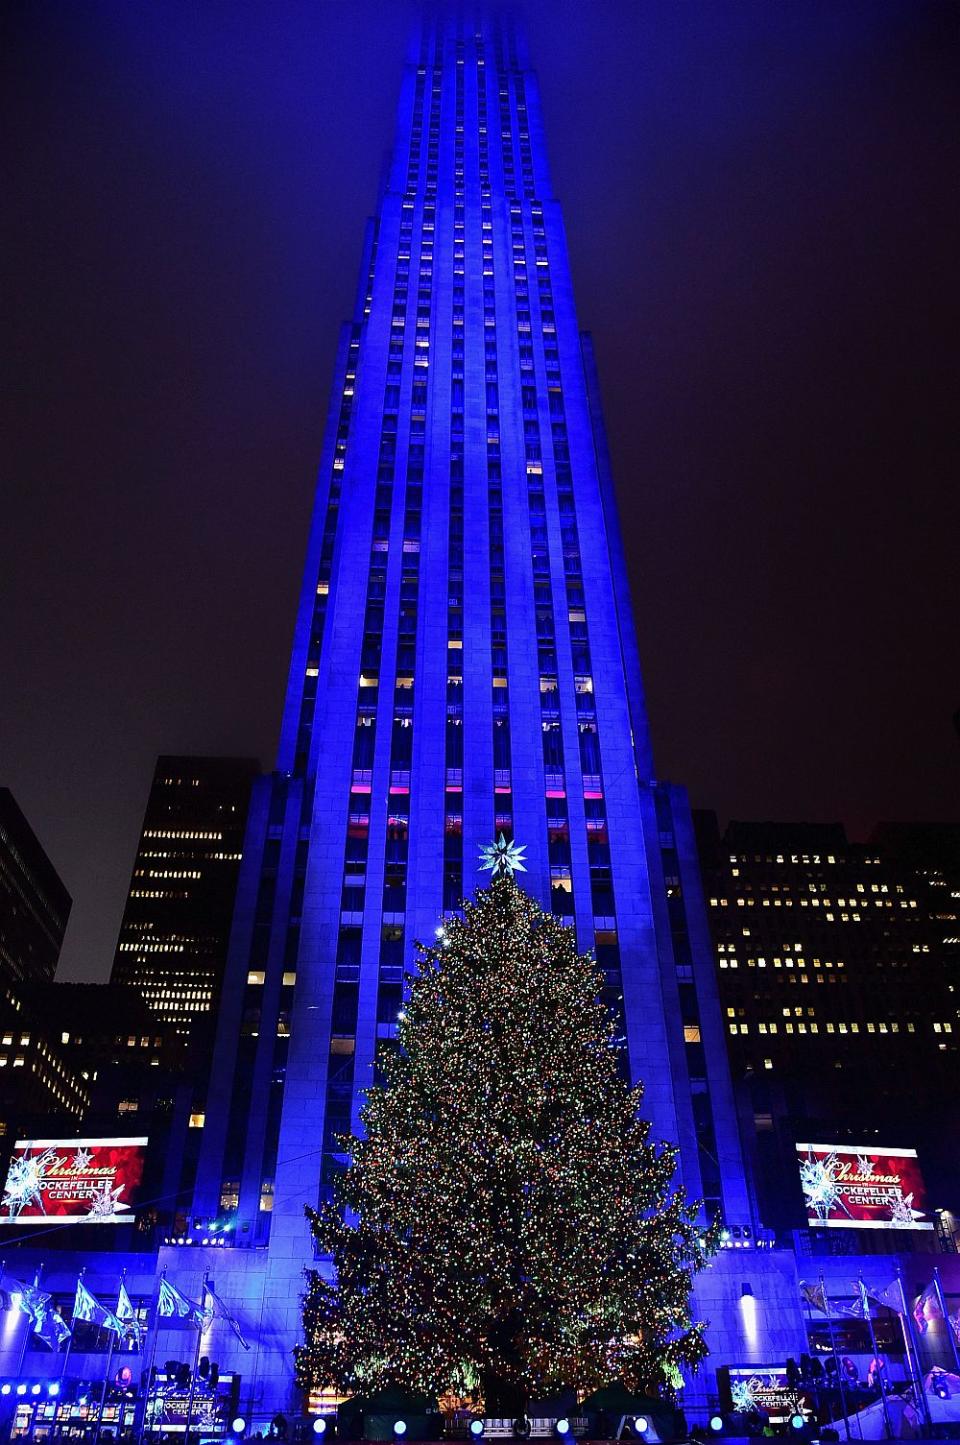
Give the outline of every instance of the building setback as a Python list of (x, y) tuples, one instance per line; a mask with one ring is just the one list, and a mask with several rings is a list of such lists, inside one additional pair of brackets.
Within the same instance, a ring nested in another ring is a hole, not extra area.
[(53, 980), (71, 908), (71, 897), (8, 788), (0, 788), (0, 986)]
[(160, 756), (157, 763), (147, 803), (110, 982), (134, 987), (159, 1019), (186, 1033), (194, 1022), (214, 1014), (218, 1004), (252, 782), (260, 770), (257, 760), (246, 758)]

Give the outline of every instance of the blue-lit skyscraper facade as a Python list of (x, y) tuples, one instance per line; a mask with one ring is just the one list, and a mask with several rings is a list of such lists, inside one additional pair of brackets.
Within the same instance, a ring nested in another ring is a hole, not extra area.
[(643, 1080), (656, 1135), (678, 1143), (684, 1186), (733, 1226), (751, 1222), (690, 818), (683, 790), (656, 782), (592, 347), (578, 327), (561, 209), (550, 186), (537, 85), (521, 40), (505, 21), (448, 19), (425, 28), (406, 63), (390, 170), (366, 237), (355, 311), (341, 335), (294, 642), (277, 771), (258, 785), (251, 804), (195, 1199), (195, 1219), (233, 1224), (237, 1241), (269, 1248), (260, 1302), (278, 1342), (297, 1338), (300, 1273), (312, 1250), (302, 1208), (324, 1195), (343, 1160), (336, 1136), (355, 1126), (379, 1042), (392, 1038), (414, 947), (481, 882), (478, 851), (501, 832), (526, 846), (525, 886), (576, 930), (580, 948), (595, 949), (609, 1003), (621, 1013), (630, 1076)]

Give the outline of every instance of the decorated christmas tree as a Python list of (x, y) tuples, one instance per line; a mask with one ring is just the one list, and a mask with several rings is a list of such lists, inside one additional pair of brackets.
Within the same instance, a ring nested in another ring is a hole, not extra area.
[(489, 886), (439, 929), (436, 944), (422, 950), (398, 1029), (398, 1042), (380, 1057), (381, 1080), (369, 1091), (363, 1112), (364, 1138), (345, 1141), (353, 1161), (337, 1182), (334, 1202), (308, 1214), (320, 1253), (332, 1259), (331, 1272), (309, 1272), (303, 1312), (305, 1343), (297, 1348), (298, 1383), (365, 1393), (388, 1384), (433, 1394), (478, 1392), (488, 1414), (504, 1414), (562, 1386), (587, 1391), (612, 1380), (669, 1396), (683, 1366), (695, 1366), (706, 1354), (701, 1325), (690, 1317), (691, 1277), (708, 1259), (714, 1241), (674, 1183), (675, 1152), (650, 1140), (648, 1123), (640, 1115), (642, 1091), (623, 1082), (617, 1024), (599, 998), (602, 979), (590, 957), (577, 954), (574, 934), (520, 889), (505, 862)]

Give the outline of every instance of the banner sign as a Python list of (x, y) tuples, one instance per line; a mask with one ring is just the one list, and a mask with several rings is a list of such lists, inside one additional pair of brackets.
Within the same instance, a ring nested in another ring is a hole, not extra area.
[(809, 1417), (812, 1408), (810, 1399), (803, 1388), (789, 1385), (784, 1367), (777, 1365), (721, 1366), (716, 1372), (723, 1405), (726, 1410), (748, 1414), (758, 1410), (767, 1416), (771, 1425), (787, 1424), (794, 1415)]
[(132, 1220), (132, 1209), (142, 1178), (147, 1137), (87, 1139), (17, 1140), (10, 1163), (0, 1210), (0, 1223), (37, 1224), (53, 1220), (57, 1223), (121, 1223)]
[(925, 1188), (915, 1150), (826, 1144), (797, 1143), (796, 1150), (808, 1225), (820, 1227), (870, 1229), (933, 1229), (934, 1225), (926, 1208)]
[(185, 1434), (188, 1410), (190, 1414), (191, 1436), (195, 1430), (206, 1436), (221, 1436), (226, 1434), (235, 1413), (239, 1390), (240, 1375), (223, 1374), (212, 1388), (206, 1380), (198, 1380), (195, 1385), (191, 1402), (189, 1385), (178, 1385), (173, 1377), (159, 1372), (147, 1400), (145, 1427), (151, 1430), (161, 1430), (166, 1434)]

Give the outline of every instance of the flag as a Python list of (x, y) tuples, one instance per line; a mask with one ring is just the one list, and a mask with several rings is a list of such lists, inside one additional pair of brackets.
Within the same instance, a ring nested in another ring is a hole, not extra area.
[(829, 1306), (827, 1301), (825, 1287), (821, 1281), (811, 1284), (801, 1280), (799, 1287), (802, 1295), (809, 1306), (825, 1314), (829, 1314)]
[(54, 1352), (58, 1351), (62, 1343), (71, 1338), (71, 1330), (59, 1312), (51, 1307), (45, 1307), (34, 1322), (33, 1332), (46, 1343)]
[(943, 1314), (935, 1281), (931, 1281), (920, 1294), (913, 1308), (913, 1315), (918, 1331), (921, 1335), (925, 1334), (931, 1320), (943, 1318)]
[(124, 1282), (121, 1278), (119, 1289), (116, 1316), (124, 1329), (124, 1333), (133, 1337), (139, 1342), (141, 1337), (142, 1329), (135, 1309), (126, 1290)]
[(161, 1277), (157, 1308), (157, 1315), (167, 1320), (172, 1324), (175, 1322), (203, 1329), (208, 1323), (208, 1315), (201, 1306), (191, 1301), (164, 1277)]
[(82, 1278), (78, 1278), (72, 1318), (89, 1322), (100, 1328), (106, 1328), (120, 1335), (124, 1334), (124, 1328), (119, 1319), (110, 1311), (103, 1306), (99, 1302), (84, 1284)]
[(896, 1278), (887, 1285), (876, 1288), (866, 1287), (867, 1299), (875, 1304), (892, 1309), (900, 1314), (904, 1314), (904, 1301), (900, 1279)]
[(949, 1321), (953, 1331), (956, 1341), (960, 1346), (960, 1308), (957, 1312), (949, 1317)]
[(856, 1283), (856, 1292), (853, 1301), (848, 1305), (844, 1305), (841, 1312), (850, 1317), (866, 1320), (871, 1319), (870, 1306), (870, 1298), (862, 1281), (858, 1279)]
[(206, 1287), (206, 1292), (214, 1302), (213, 1317), (223, 1319), (231, 1328), (240, 1344), (245, 1350), (249, 1350), (250, 1346), (244, 1337), (237, 1321), (231, 1314), (220, 1298), (208, 1283)]

